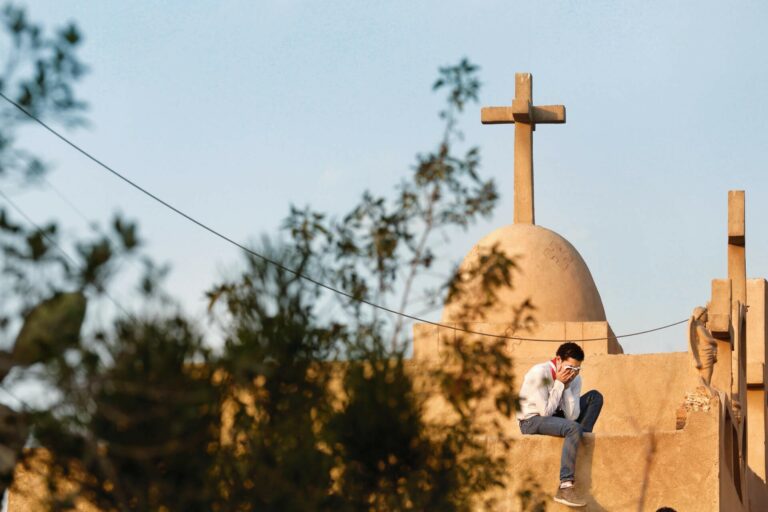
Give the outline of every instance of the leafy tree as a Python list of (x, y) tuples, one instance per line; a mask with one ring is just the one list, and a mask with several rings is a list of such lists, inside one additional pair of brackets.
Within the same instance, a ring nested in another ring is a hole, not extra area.
[[(8, 3), (0, 14), (0, 23), (4, 29), (5, 42), (3, 54), (5, 58), (0, 77), (0, 91), (37, 116), (48, 118), (73, 126), (80, 124), (85, 120), (81, 116), (86, 104), (75, 96), (74, 85), (86, 72), (86, 68), (76, 55), (82, 38), (76, 25), (71, 23), (61, 27), (50, 34), (39, 24), (31, 21), (23, 8)], [(0, 111), (2, 122), (0, 129), (0, 176), (7, 178), (13, 174), (25, 179), (40, 175), (46, 168), (44, 161), (15, 144), (15, 133), (19, 126), (29, 121), (27, 116), (6, 104)]]
[[(14, 299), (6, 312), (6, 332), (17, 332), (14, 346), (0, 358), (6, 375), (12, 368), (15, 380), (32, 379), (46, 390), (48, 401), (41, 407), (5, 413), (19, 421), (16, 436), (4, 442), (18, 455), (29, 431), (32, 448), (21, 461), (28, 472), (39, 472), (47, 489), (45, 504), (52, 510), (69, 510), (86, 502), (103, 510), (469, 510), (488, 490), (500, 486), (507, 454), (486, 449), (486, 436), (508, 443), (499, 422), (480, 422), (482, 404), (491, 403), (502, 417), (511, 415), (516, 407), (511, 362), (502, 341), (490, 343), (457, 334), (445, 365), (419, 365), (407, 358), (409, 344), (402, 320), (380, 315), (370, 302), (405, 310), (412, 304), (419, 276), (433, 269), (438, 259), (430, 246), (436, 234), (463, 227), (492, 212), (498, 197), (493, 182), (480, 178), (477, 147), (460, 152), (459, 115), (478, 97), (477, 67), (464, 59), (455, 66), (441, 68), (433, 89), (446, 93), (446, 106), (439, 114), (445, 125), (435, 150), (417, 156), (411, 175), (397, 186), (393, 198), (366, 192), (347, 214), (335, 217), (308, 208), (291, 207), (280, 243), (265, 239), (259, 249), (269, 260), (251, 254), (240, 274), (210, 288), (210, 313), (225, 335), (223, 348), (213, 351), (196, 322), (186, 317), (164, 296), (159, 281), (164, 272), (149, 260), (140, 284), (145, 306), (139, 314), (122, 310), (107, 326), (89, 325), (85, 307), (106, 299), (120, 258), (143, 258), (137, 226), (120, 218), (94, 239), (75, 241), (76, 258), (63, 257), (57, 224), (28, 227), (0, 210), (3, 286)], [(75, 99), (73, 85), (85, 69), (74, 54), (81, 35), (72, 25), (49, 37), (18, 8), (8, 6), (3, 15), (18, 59), (0, 81), (0, 92), (15, 91), (17, 101), (36, 115), (60, 117), (69, 124), (80, 123), (83, 103)], [(496, 299), (495, 289), (512, 285), (517, 262), (493, 248), (482, 255), (477, 268), (456, 270), (427, 294), (434, 305), (444, 298), (480, 312)], [(0, 155), (6, 180), (12, 169), (29, 178), (34, 157), (19, 154), (11, 134), (22, 118), (5, 114), (9, 121)], [(427, 397), (441, 397), (446, 413), (438, 419), (428, 417)], [(485, 293), (477, 295), (467, 285), (480, 279)], [(346, 296), (331, 293), (317, 281), (345, 291)], [(520, 304), (520, 319), (525, 322), (531, 308)], [(29, 77), (21, 72), (30, 62), (34, 71)]]

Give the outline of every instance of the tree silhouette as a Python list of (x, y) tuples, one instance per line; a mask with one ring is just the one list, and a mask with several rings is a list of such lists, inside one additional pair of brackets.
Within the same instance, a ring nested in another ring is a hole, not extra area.
[[(102, 510), (280, 510), (469, 510), (488, 490), (500, 486), (507, 452), (487, 450), (486, 437), (509, 443), (498, 423), (479, 423), (480, 405), (490, 401), (500, 415), (509, 417), (517, 407), (510, 359), (503, 342), (483, 343), (456, 336), (444, 365), (427, 368), (407, 359), (410, 342), (401, 319), (386, 318), (360, 300), (406, 308), (412, 303), (418, 277), (433, 268), (438, 258), (431, 246), (435, 234), (465, 227), (493, 211), (497, 197), (493, 181), (480, 179), (478, 148), (461, 151), (460, 115), (479, 96), (478, 68), (466, 60), (440, 69), (434, 90), (446, 93), (446, 106), (439, 114), (444, 124), (435, 149), (418, 156), (409, 177), (397, 185), (392, 197), (365, 192), (347, 214), (335, 217), (308, 208), (291, 207), (280, 243), (265, 238), (258, 249), (281, 266), (250, 255), (241, 273), (209, 288), (210, 312), (224, 336), (223, 348), (214, 351), (195, 321), (185, 317), (161, 289), (162, 269), (150, 261), (140, 283), (143, 305), (139, 313), (122, 310), (104, 327), (87, 323), (88, 307), (108, 298), (121, 258), (144, 259), (137, 225), (117, 216), (98, 237), (73, 242), (77, 255), (72, 260), (57, 250), (62, 241), (57, 223), (29, 227), (0, 209), (0, 243), (3, 249), (2, 283), (10, 300), (4, 308), (5, 333), (16, 333), (14, 345), (1, 355), (3, 372), (38, 383), (48, 398), (42, 406), (1, 412), (16, 422), (16, 435), (0, 441), (18, 457), (25, 442), (30, 443), (20, 463), (28, 474), (38, 474), (46, 492), (17, 485), (15, 492), (56, 511), (90, 504)], [(17, 7), (6, 7), (3, 17), (14, 51), (0, 83), (0, 89), (36, 115), (55, 117), (71, 125), (81, 124), (84, 104), (74, 96), (74, 84), (85, 70), (75, 54), (81, 35), (73, 24), (48, 36)], [(516, 261), (493, 249), (469, 275), (454, 272), (427, 294), (432, 305), (453, 299), (480, 310), (495, 300), (495, 288), (512, 285)], [(16, 148), (12, 133), (25, 118), (4, 110), (0, 165), (3, 180), (15, 174), (27, 181), (43, 170), (42, 161)], [(440, 395), (447, 411), (439, 420), (428, 419), (426, 398)], [(486, 292), (477, 297), (463, 286), (479, 276)], [(338, 296), (300, 276), (306, 275), (352, 295)], [(530, 309), (525, 303), (520, 310), (522, 320)]]

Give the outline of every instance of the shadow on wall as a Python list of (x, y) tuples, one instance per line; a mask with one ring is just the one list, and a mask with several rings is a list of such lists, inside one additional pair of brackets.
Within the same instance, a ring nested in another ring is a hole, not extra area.
[(546, 512), (547, 506), (552, 497), (544, 491), (540, 483), (528, 472), (525, 477), (521, 488), (517, 493), (521, 512)]
[(583, 498), (587, 500), (587, 504), (588, 510), (598, 512), (607, 512), (609, 511), (594, 498), (592, 490), (593, 489), (592, 480), (593, 459), (595, 444), (595, 435), (592, 433), (583, 433), (582, 442), (579, 451), (579, 459), (577, 463), (580, 467), (585, 467), (586, 471), (579, 472), (581, 479), (578, 485), (585, 489), (589, 489)]
[(746, 467), (746, 473), (748, 494), (749, 506), (749, 510), (768, 510), (768, 492), (766, 492), (766, 482), (749, 467)]

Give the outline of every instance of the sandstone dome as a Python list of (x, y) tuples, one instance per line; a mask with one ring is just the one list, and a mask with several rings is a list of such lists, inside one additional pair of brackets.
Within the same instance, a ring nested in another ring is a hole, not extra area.
[(497, 291), (498, 301), (491, 307), (484, 310), (482, 318), (467, 318), (460, 300), (446, 305), (442, 317), (442, 322), (472, 322), (511, 323), (514, 319), (514, 309), (528, 298), (536, 308), (533, 314), (537, 322), (553, 322), (572, 321), (576, 322), (607, 321), (601, 298), (588, 267), (579, 253), (566, 239), (551, 230), (532, 224), (513, 224), (498, 229), (481, 239), (463, 260), (460, 269), (465, 270), (476, 265), (480, 254), (494, 246), (508, 257), (515, 257), (518, 267), (512, 274), (512, 287), (506, 287)]

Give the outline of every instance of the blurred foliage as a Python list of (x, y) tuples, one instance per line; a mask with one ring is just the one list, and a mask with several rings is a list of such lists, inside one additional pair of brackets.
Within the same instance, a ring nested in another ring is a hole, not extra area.
[[(8, 3), (0, 13), (0, 24), (4, 29), (1, 47), (4, 61), (0, 63), (0, 92), (37, 116), (52, 119), (70, 125), (77, 125), (84, 122), (82, 114), (86, 104), (75, 96), (74, 85), (86, 72), (86, 68), (76, 54), (83, 37), (74, 22), (64, 25), (50, 33), (40, 24), (30, 20), (24, 8)], [(16, 146), (15, 135), (19, 127), (30, 120), (12, 106), (3, 102), (0, 113), (0, 175), (7, 179), (11, 175), (25, 179), (33, 178), (43, 173), (46, 168), (44, 161), (29, 152)]]
[(546, 512), (547, 506), (550, 502), (551, 498), (542, 488), (540, 484), (532, 475), (528, 474), (525, 478), (517, 493), (519, 501), (519, 508), (521, 512)]
[[(215, 478), (210, 473), (217, 456), (218, 430), (221, 414), (217, 390), (212, 384), (212, 367), (206, 364), (208, 352), (203, 346), (202, 337), (182, 317), (149, 320), (122, 320), (117, 323), (112, 334), (81, 348), (78, 364), (51, 371), (48, 376), (52, 385), (68, 394), (50, 409), (30, 412), (36, 443), (48, 449), (50, 456), (49, 488), (53, 491), (52, 509), (67, 509), (78, 496), (103, 510), (162, 510), (162, 505), (176, 510), (204, 510), (213, 499)], [(78, 488), (76, 492), (69, 492), (66, 485), (76, 481)]]
[(85, 317), (86, 309), (86, 299), (80, 291), (70, 293), (59, 293), (35, 306), (26, 317), (14, 344), (11, 356), (13, 361), (18, 365), (27, 366), (47, 361), (68, 348), (78, 345), (82, 325)]
[[(258, 250), (283, 266), (248, 257), (241, 273), (209, 289), (210, 316), (224, 337), (223, 347), (213, 351), (196, 319), (186, 317), (163, 290), (160, 282), (169, 270), (144, 256), (137, 225), (121, 217), (92, 237), (68, 242), (55, 222), (32, 227), (0, 209), (1, 284), (10, 298), (2, 307), (4, 333), (17, 332), (16, 343), (0, 355), (0, 367), (12, 382), (34, 382), (46, 392), (43, 405), (9, 412), (19, 426), (13, 440), (2, 442), (18, 455), (25, 440), (34, 448), (23, 452), (21, 465), (44, 479), (49, 510), (68, 510), (86, 502), (102, 510), (143, 511), (471, 510), (491, 490), (502, 486), (509, 443), (500, 420), (513, 414), (517, 405), (510, 359), (502, 340), (489, 341), (457, 335), (445, 347), (445, 360), (436, 366), (407, 359), (410, 342), (401, 319), (382, 318), (359, 300), (410, 307), (420, 276), (436, 268), (435, 238), (491, 214), (498, 198), (493, 182), (480, 178), (478, 148), (463, 150), (458, 124), (463, 110), (479, 96), (478, 68), (466, 60), (441, 68), (433, 89), (446, 93), (446, 107), (438, 114), (445, 125), (434, 150), (418, 155), (410, 176), (398, 184), (393, 198), (366, 191), (346, 214), (336, 217), (304, 207), (291, 207), (279, 243), (265, 239)], [(74, 54), (82, 35), (73, 24), (48, 35), (19, 8), (9, 6), (2, 12), (11, 51), (0, 89), (36, 114), (77, 125), (84, 105), (74, 95), (74, 85), (85, 69)], [(512, 286), (518, 261), (492, 248), (475, 268), (456, 270), (425, 294), (432, 307), (447, 299), (479, 312), (495, 302), (498, 287)], [(145, 268), (137, 283), (142, 310), (133, 314), (120, 305), (106, 319), (93, 316), (94, 305), (104, 302), (124, 259), (140, 260)], [(32, 158), (15, 147), (12, 133), (23, 120), (8, 109), (0, 136), (0, 178), (7, 180), (13, 168), (29, 179)], [(297, 275), (302, 273), (351, 293), (353, 300), (332, 294)], [(427, 416), (427, 399), (440, 398), (443, 414)], [(521, 326), (530, 320), (531, 304), (523, 303), (518, 309)], [(72, 260), (59, 249), (66, 243), (76, 251)]]

